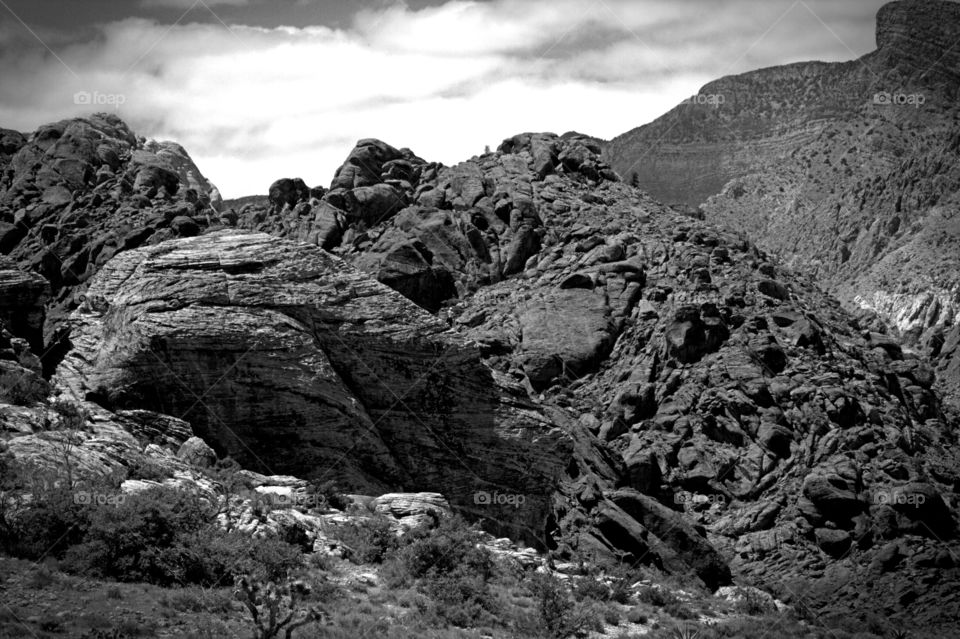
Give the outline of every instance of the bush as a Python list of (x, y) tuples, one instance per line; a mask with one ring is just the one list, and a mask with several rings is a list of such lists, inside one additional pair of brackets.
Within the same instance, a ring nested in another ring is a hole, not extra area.
[(382, 563), (389, 553), (400, 546), (399, 540), (389, 519), (379, 515), (358, 521), (353, 521), (339, 527), (336, 536), (344, 547), (343, 557), (357, 564)]
[(69, 546), (80, 542), (87, 527), (90, 513), (88, 507), (79, 503), (69, 482), (54, 472), (28, 468), (8, 461), (0, 490), (0, 547), (8, 554), (37, 561), (48, 556), (60, 557)]
[(301, 565), (303, 554), (297, 547), (275, 537), (254, 538), (247, 534), (235, 531), (212, 534), (205, 528), (182, 538), (180, 545), (184, 551), (185, 567), (184, 582), (206, 585), (222, 585), (231, 583), (240, 576), (248, 575), (260, 581), (282, 581), (295, 569)]
[(351, 505), (351, 501), (341, 493), (337, 489), (335, 481), (331, 480), (323, 483), (311, 483), (308, 488), (308, 494), (314, 498), (314, 503), (325, 504), (331, 507), (342, 511), (347, 509)]
[(482, 536), (459, 518), (446, 518), (435, 529), (409, 531), (405, 537), (403, 546), (393, 554), (383, 572), (387, 585), (393, 587), (417, 586), (419, 590), (437, 603), (436, 615), (449, 624), (463, 626), (496, 621), (491, 612), (496, 608), (489, 583), (494, 574), (494, 561), (489, 551), (479, 545)]
[(611, 588), (602, 582), (592, 577), (583, 577), (575, 580), (572, 590), (575, 598), (578, 600), (591, 599), (597, 601), (609, 601), (613, 593)]
[(679, 601), (678, 600), (667, 603), (663, 608), (664, 612), (677, 619), (687, 620), (696, 618), (696, 614), (688, 607)]
[(668, 605), (679, 603), (679, 599), (671, 592), (663, 588), (658, 588), (651, 586), (645, 586), (640, 589), (637, 594), (639, 600), (644, 603), (663, 608)]
[(50, 389), (46, 381), (36, 374), (25, 369), (0, 369), (0, 402), (9, 403), (20, 406), (30, 406), (44, 399), (48, 394)]
[(144, 456), (135, 459), (130, 465), (128, 479), (151, 481), (160, 483), (173, 476), (172, 471), (165, 467), (161, 463)]
[(603, 626), (595, 609), (589, 605), (575, 604), (567, 591), (566, 587), (560, 579), (549, 573), (534, 573), (530, 578), (529, 587), (537, 602), (537, 607), (542, 628), (548, 637), (555, 639), (566, 639), (572, 636), (580, 636), (591, 630), (602, 632)]
[(189, 550), (179, 543), (181, 536), (199, 531), (211, 519), (196, 496), (181, 491), (162, 488), (152, 488), (133, 495), (118, 496), (115, 504), (91, 507), (90, 521), (82, 542), (71, 548), (65, 555), (65, 565), (80, 573), (122, 581), (143, 581), (164, 585), (185, 582), (189, 568)]

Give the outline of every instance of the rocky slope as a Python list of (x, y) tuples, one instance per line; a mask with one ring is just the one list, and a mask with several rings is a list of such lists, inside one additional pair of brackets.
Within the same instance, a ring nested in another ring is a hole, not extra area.
[[(607, 507), (610, 501), (679, 548), (684, 545), (670, 539), (671, 514), (685, 513), (684, 524), (699, 527), (737, 573), (828, 611), (867, 610), (881, 600), (886, 615), (910, 614), (925, 624), (936, 623), (953, 586), (928, 584), (935, 572), (954, 580), (956, 480), (955, 417), (940, 406), (931, 367), (907, 351), (878, 324), (849, 315), (809, 277), (786, 266), (738, 236), (674, 212), (617, 180), (582, 138), (529, 133), (505, 141), (497, 152), (451, 167), (435, 167), (404, 189), (393, 210), (338, 212), (337, 232), (326, 246), (426, 308), (437, 308), (455, 330), (477, 343), (488, 365), (521, 383), (541, 405), (560, 407), (604, 443), (613, 469), (563, 480), (574, 500), (558, 508), (561, 553), (587, 553), (612, 546), (635, 525)], [(308, 239), (319, 225), (313, 211), (329, 211), (337, 189), (274, 204), (276, 215), (253, 203), (240, 210), (238, 224)], [(504, 271), (503, 248), (522, 269)], [(537, 239), (526, 245), (515, 240), (527, 227)], [(362, 141), (358, 148), (391, 148), (379, 142)], [(453, 282), (441, 294), (431, 282)], [(341, 173), (353, 170), (355, 150)], [(391, 178), (380, 170), (381, 185)]]
[(699, 95), (723, 98), (710, 104), (684, 104), (652, 123), (612, 140), (605, 156), (624, 176), (636, 172), (640, 185), (662, 199), (696, 207), (709, 220), (735, 230), (750, 229), (751, 238), (785, 262), (810, 273), (850, 308), (865, 308), (902, 334), (914, 348), (933, 358), (946, 391), (960, 398), (956, 359), (958, 292), (955, 218), (960, 180), (957, 170), (960, 147), (960, 55), (954, 45), (960, 34), (960, 5), (952, 2), (907, 0), (885, 5), (877, 17), (877, 50), (860, 59), (842, 64), (807, 63), (767, 69), (718, 80), (702, 88)]
[(205, 179), (181, 146), (171, 142), (147, 141), (136, 136), (116, 115), (98, 114), (87, 118), (68, 120), (44, 126), (28, 135), (5, 129), (0, 130), (0, 252), (47, 280), (53, 300), (47, 307), (46, 342), (50, 350), (43, 354), (48, 374), (64, 350), (57, 346), (57, 335), (67, 314), (76, 307), (89, 278), (116, 253), (145, 244), (154, 244), (173, 237), (196, 234), (216, 216), (214, 209), (222, 202), (218, 190)]
[[(441, 493), (454, 509), (501, 532), (551, 550), (559, 561), (582, 558), (652, 564), (714, 588), (732, 579), (750, 580), (822, 615), (881, 614), (935, 632), (956, 626), (958, 578), (956, 417), (941, 405), (931, 368), (878, 327), (847, 313), (808, 278), (733, 233), (678, 213), (622, 182), (600, 157), (596, 140), (577, 135), (523, 134), (505, 141), (497, 151), (447, 168), (375, 140), (362, 140), (327, 189), (279, 179), (266, 197), (224, 212), (202, 234), (124, 250), (96, 270), (64, 329), (69, 348), (52, 380), (55, 394), (81, 402), (91, 414), (81, 450), (90, 452), (89, 463), (121, 471), (165, 433), (195, 434), (256, 470), (323, 479), (328, 471), (345, 486), (369, 493), (416, 491)], [(56, 443), (43, 433), (44, 401), (38, 407), (4, 407), (4, 446), (22, 459), (55, 459)], [(4, 352), (10, 368), (30, 369), (24, 342), (11, 340)], [(23, 308), (41, 305), (47, 290), (34, 284)], [(35, 279), (20, 273), (1, 278), (15, 286)]]

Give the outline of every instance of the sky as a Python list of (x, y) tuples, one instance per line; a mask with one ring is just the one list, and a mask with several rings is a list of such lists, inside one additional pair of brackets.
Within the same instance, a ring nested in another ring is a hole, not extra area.
[(99, 111), (117, 112), (140, 136), (179, 142), (226, 198), (265, 193), (276, 178), (301, 177), (310, 185), (327, 185), (358, 139), (373, 137), (413, 151), (426, 160), (454, 164), (497, 146), (503, 139), (524, 131), (576, 131), (608, 139), (655, 119), (717, 77), (790, 62), (852, 60), (875, 49), (875, 16), (883, 0), (205, 0), (0, 0), (0, 127), (29, 132), (46, 123)]

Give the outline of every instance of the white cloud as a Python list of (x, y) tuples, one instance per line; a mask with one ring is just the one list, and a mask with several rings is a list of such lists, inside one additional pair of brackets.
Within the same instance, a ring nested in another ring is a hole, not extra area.
[[(757, 43), (757, 39), (785, 8), (736, 0), (737, 7), (707, 14), (714, 5), (702, 0), (635, 2), (625, 0), (501, 0), (474, 3), (460, 0), (414, 12), (402, 5), (361, 12), (350, 29), (232, 26), (230, 30), (218, 24), (161, 25), (141, 18), (105, 24), (97, 40), (58, 49), (69, 70), (41, 47), (13, 49), (7, 33), (0, 29), (0, 61), (6, 78), (0, 85), (0, 125), (28, 131), (45, 122), (90, 112), (90, 108), (73, 104), (73, 93), (82, 90), (125, 97), (118, 111), (140, 134), (179, 141), (227, 197), (265, 192), (275, 178), (298, 175), (311, 184), (325, 184), (358, 138), (379, 137), (396, 146), (408, 146), (424, 158), (454, 164), (522, 130), (578, 131), (609, 138), (657, 117), (719, 74), (746, 70), (761, 60), (771, 64), (807, 58), (846, 59), (850, 52), (802, 9)], [(844, 16), (844, 37), (856, 32), (848, 11)], [(745, 28), (743, 14), (747, 5), (754, 8)], [(738, 60), (752, 46), (751, 56)]]
[(223, 5), (242, 6), (249, 5), (249, 0), (141, 0), (141, 6), (148, 8), (171, 8), (188, 10), (196, 6), (201, 8), (204, 4), (210, 7)]

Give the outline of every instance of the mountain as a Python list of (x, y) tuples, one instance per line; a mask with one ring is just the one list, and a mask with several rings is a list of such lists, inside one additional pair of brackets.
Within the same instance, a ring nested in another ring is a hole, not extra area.
[(681, 105), (654, 122), (613, 139), (604, 156), (624, 176), (636, 173), (639, 184), (660, 199), (695, 208), (709, 221), (746, 234), (785, 263), (808, 272), (850, 309), (868, 310), (903, 336), (911, 347), (935, 361), (943, 388), (954, 398), (960, 393), (958, 306), (958, 210), (960, 133), (960, 53), (954, 45), (960, 36), (960, 4), (935, 0), (908, 0), (886, 4), (877, 16), (877, 51), (846, 63), (800, 63), (723, 78), (704, 86), (698, 94), (714, 100)]
[[(201, 494), (252, 535), (288, 533), (321, 563), (346, 544), (331, 531), (366, 519), (372, 508), (428, 522), (449, 510), (508, 540), (484, 539), (568, 579), (639, 564), (671, 575), (680, 588), (722, 593), (731, 584), (760, 587), (816, 626), (881, 629), (909, 627), (917, 636), (949, 637), (960, 624), (960, 569), (958, 413), (943, 396), (934, 367), (874, 315), (853, 313), (824, 288), (825, 274), (770, 246), (773, 222), (732, 227), (721, 191), (704, 205), (704, 220), (680, 212), (618, 178), (612, 146), (583, 134), (523, 133), (504, 140), (497, 150), (448, 167), (376, 139), (360, 140), (327, 186), (309, 186), (297, 177), (280, 177), (265, 194), (224, 203), (179, 147), (145, 142), (114, 116), (99, 115), (49, 125), (29, 134), (3, 132), (0, 253), (0, 460), (5, 468), (34, 467), (116, 480), (123, 496), (161, 485)], [(925, 4), (926, 23), (907, 21), (914, 5), (898, 3), (881, 12), (882, 47), (871, 59), (912, 66), (940, 46), (933, 24), (948, 33), (947, 5)], [(266, 513), (231, 492), (237, 482), (261, 494), (295, 494), (334, 479), (345, 503), (322, 511), (282, 507)], [(720, 185), (747, 204), (761, 199), (748, 185), (781, 179), (785, 188), (809, 189), (787, 169), (775, 176), (758, 166)], [(927, 161), (908, 165), (934, 184), (946, 184), (953, 141), (944, 137)], [(811, 86), (837, 86), (866, 72), (853, 63), (807, 67)], [(773, 162), (779, 145), (772, 125), (750, 152), (756, 162)], [(913, 108), (880, 127), (889, 137), (928, 112)], [(745, 113), (711, 134), (719, 150), (730, 131), (750, 129)], [(799, 70), (792, 68), (770, 82), (795, 91)], [(924, 78), (947, 94), (952, 75), (938, 72)], [(696, 150), (678, 143), (670, 160), (675, 168)], [(626, 585), (630, 602), (652, 587), (638, 582)], [(223, 470), (227, 456), (244, 467), (228, 477)], [(816, 100), (790, 105), (799, 119)], [(893, 56), (891, 43), (912, 43), (912, 50)], [(825, 235), (812, 216), (805, 232)], [(799, 145), (798, 159), (821, 134)]]
[[(321, 245), (445, 320), (453, 331), (475, 343), (486, 366), (521, 386), (538, 405), (564, 411), (612, 456), (612, 470), (562, 478), (569, 501), (555, 511), (557, 551), (562, 557), (608, 551), (632, 526), (607, 509), (606, 498), (652, 530), (668, 533), (619, 491), (632, 490), (685, 517), (727, 561), (734, 574), (837, 617), (880, 605), (888, 616), (902, 614), (900, 599), (914, 600), (909, 612), (924, 625), (938, 623), (948, 593), (915, 585), (930, 565), (953, 573), (943, 549), (953, 547), (956, 416), (941, 405), (930, 368), (877, 325), (851, 315), (804, 274), (781, 263), (740, 236), (680, 214), (617, 179), (601, 158), (599, 142), (585, 137), (527, 133), (506, 140), (496, 151), (447, 168), (377, 140), (360, 140), (328, 188), (309, 188), (295, 177), (278, 180), (266, 201), (249, 202), (237, 211), (237, 226)], [(469, 516), (486, 519), (485, 508), (460, 504)], [(889, 503), (929, 503), (928, 509), (908, 509)], [(889, 554), (908, 561), (883, 568)]]

